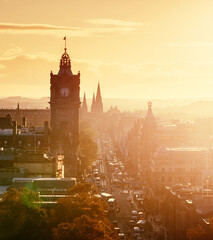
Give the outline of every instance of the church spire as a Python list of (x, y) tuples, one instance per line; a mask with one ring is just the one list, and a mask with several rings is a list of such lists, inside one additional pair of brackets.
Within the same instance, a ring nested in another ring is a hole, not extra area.
[(86, 95), (84, 92), (84, 95), (82, 107), (82, 111), (83, 113), (87, 113), (87, 104), (86, 99)]
[(147, 105), (148, 105), (148, 109), (144, 122), (144, 126), (149, 127), (155, 127), (155, 121), (152, 110), (152, 103), (150, 100)]
[(100, 83), (98, 83), (97, 91), (96, 98), (96, 111), (99, 113), (103, 113), (103, 106), (101, 92), (100, 87)]

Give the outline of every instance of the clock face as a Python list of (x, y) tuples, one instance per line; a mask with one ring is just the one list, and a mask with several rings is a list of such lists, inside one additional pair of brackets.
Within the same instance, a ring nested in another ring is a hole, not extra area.
[(70, 93), (70, 90), (67, 88), (65, 87), (60, 89), (60, 93), (62, 97), (68, 97)]

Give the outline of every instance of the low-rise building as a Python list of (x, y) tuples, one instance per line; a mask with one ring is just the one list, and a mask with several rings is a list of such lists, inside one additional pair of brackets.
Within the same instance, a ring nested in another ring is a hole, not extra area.
[(193, 187), (189, 185), (178, 185), (173, 187), (165, 187), (164, 192), (164, 203), (165, 225), (169, 238), (175, 240), (183, 240), (187, 239), (186, 235), (188, 228), (196, 227), (199, 223), (204, 229), (208, 229), (208, 222), (207, 220), (213, 216), (213, 189), (203, 189), (201, 185), (198, 187)]

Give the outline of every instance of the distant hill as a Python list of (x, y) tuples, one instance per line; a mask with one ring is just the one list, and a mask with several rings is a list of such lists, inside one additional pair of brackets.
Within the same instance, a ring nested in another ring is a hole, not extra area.
[[(187, 118), (208, 117), (213, 117), (213, 99), (206, 99), (202, 100), (196, 99), (152, 99), (153, 105), (153, 114), (162, 118), (184, 118), (189, 119)], [(17, 108), (17, 105), (19, 102), (20, 108), (33, 108), (42, 109), (49, 108), (49, 97), (43, 97), (39, 99), (27, 98), (17, 96), (14, 97), (0, 98), (0, 108)], [(116, 106), (122, 111), (130, 111), (141, 110), (146, 111), (147, 107), (147, 102), (151, 99), (111, 99), (103, 99), (104, 111), (107, 111), (111, 106), (115, 107)], [(87, 99), (88, 110), (90, 110), (92, 99)]]
[(19, 102), (20, 108), (31, 108), (44, 109), (48, 107), (49, 107), (48, 101), (49, 103), (49, 99), (48, 97), (44, 97), (39, 99), (25, 98), (18, 96), (14, 96), (16, 97), (12, 97), (2, 98), (0, 100), (0, 108), (17, 108), (17, 105)]

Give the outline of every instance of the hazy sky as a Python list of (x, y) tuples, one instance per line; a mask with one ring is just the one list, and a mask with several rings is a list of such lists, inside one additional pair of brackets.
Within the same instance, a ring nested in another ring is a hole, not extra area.
[(96, 90), (98, 81), (100, 82), (103, 96), (115, 98), (125, 97), (136, 98), (209, 97), (213, 97), (213, 0), (207, 0), (64, 0), (0, 0), (0, 96), (19, 96), (38, 97), (49, 96), (49, 75), (51, 70), (57, 74), (59, 67), (59, 62), (64, 46), (63, 36), (67, 35), (67, 47), (72, 63), (72, 71), (76, 74), (80, 69), (81, 75), (81, 96), (85, 90), (87, 97), (92, 97), (92, 92)]

